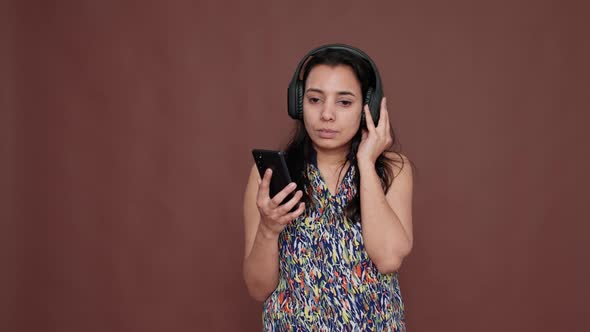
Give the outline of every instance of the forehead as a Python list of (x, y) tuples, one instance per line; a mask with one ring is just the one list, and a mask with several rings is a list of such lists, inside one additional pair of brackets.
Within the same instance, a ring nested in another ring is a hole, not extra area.
[(360, 83), (351, 67), (344, 65), (329, 66), (322, 64), (316, 66), (311, 69), (306, 82), (306, 88), (317, 88), (323, 90), (355, 90), (360, 91)]

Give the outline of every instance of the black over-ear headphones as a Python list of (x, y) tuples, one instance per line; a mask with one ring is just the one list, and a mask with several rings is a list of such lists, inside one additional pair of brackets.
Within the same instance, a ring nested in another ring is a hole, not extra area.
[[(368, 104), (372, 118), (377, 126), (379, 118), (381, 100), (383, 96), (383, 91), (380, 76), (377, 68), (375, 64), (367, 54), (360, 50), (351, 46), (343, 44), (330, 44), (321, 46), (310, 51), (300, 62), (288, 87), (288, 114), (294, 119), (303, 120), (303, 105), (304, 85), (302, 68), (308, 61), (312, 57), (319, 52), (329, 49), (340, 50), (345, 50), (361, 58), (370, 64), (374, 74), (375, 79), (374, 86), (369, 86), (364, 100), (364, 104)], [(364, 119), (364, 111), (363, 114), (363, 121)]]

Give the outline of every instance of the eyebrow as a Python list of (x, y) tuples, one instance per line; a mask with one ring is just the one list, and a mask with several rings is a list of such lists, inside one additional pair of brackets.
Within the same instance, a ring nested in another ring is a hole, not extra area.
[[(337, 94), (340, 95), (349, 95), (355, 97), (356, 97), (355, 94), (349, 91), (345, 90), (346, 91), (338, 91)], [(306, 90), (306, 94), (308, 92), (316, 92), (324, 94), (324, 91), (320, 90), (322, 89), (313, 88), (309, 88)]]

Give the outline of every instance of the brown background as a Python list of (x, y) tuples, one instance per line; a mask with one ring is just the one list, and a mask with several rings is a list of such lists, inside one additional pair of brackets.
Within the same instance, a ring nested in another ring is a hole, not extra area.
[(587, 256), (590, 153), (588, 127), (589, 80), (588, 7), (583, 1), (382, 1), (378, 2), (280, 1), (203, 2), (197, 1), (3, 1), (0, 6), (0, 331), (259, 331), (261, 305), (248, 298), (241, 278), (242, 240), (241, 199), (251, 161), (250, 148), (280, 148), (294, 124), (286, 115), (286, 86), (298, 61), (311, 48), (327, 42), (346, 42), (362, 48), (373, 57), (382, 72), (392, 120), (405, 152), (417, 165), (414, 212), (415, 248), (401, 269), (401, 283), (410, 331), (587, 331), (590, 268)]

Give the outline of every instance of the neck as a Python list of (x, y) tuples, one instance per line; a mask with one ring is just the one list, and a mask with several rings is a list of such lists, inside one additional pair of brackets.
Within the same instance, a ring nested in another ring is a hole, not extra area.
[(341, 148), (328, 150), (320, 148), (315, 145), (313, 147), (316, 152), (318, 166), (322, 165), (329, 168), (334, 168), (341, 167), (347, 160), (347, 156), (350, 149), (350, 145), (345, 146)]

